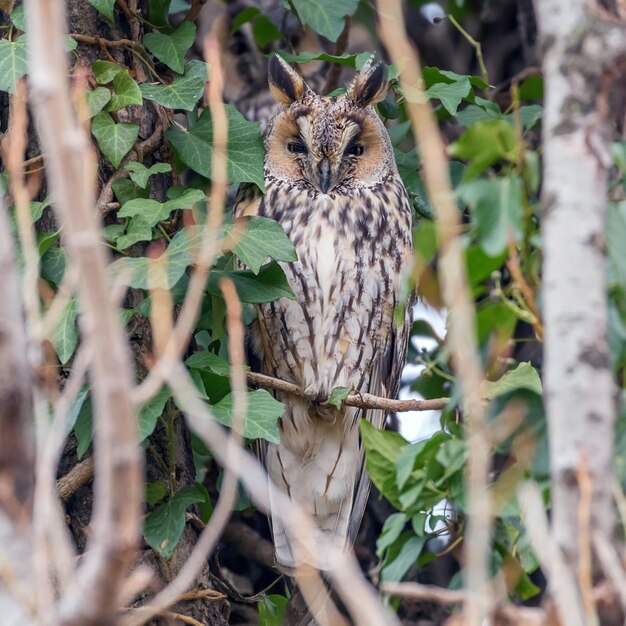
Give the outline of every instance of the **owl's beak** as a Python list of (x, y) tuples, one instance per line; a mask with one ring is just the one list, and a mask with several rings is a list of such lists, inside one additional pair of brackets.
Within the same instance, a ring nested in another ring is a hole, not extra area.
[(318, 167), (319, 171), (319, 185), (322, 192), (325, 193), (330, 189), (331, 183), (331, 166), (330, 161), (328, 157), (324, 157), (321, 161)]

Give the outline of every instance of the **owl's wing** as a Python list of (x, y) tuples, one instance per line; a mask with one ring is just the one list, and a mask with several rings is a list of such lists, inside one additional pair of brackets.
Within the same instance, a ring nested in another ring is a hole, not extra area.
[[(387, 349), (375, 363), (371, 373), (369, 393), (379, 396), (393, 399), (397, 397), (400, 385), (402, 371), (406, 360), (407, 348), (410, 332), (414, 299), (412, 298), (406, 306), (404, 324), (393, 328)], [(361, 449), (362, 461), (351, 516), (348, 534), (351, 543), (355, 542), (369, 496), (370, 488), (370, 480), (365, 467), (364, 449)], [(383, 428), (386, 416), (385, 411), (368, 409), (361, 412), (358, 417), (367, 419), (374, 426), (379, 429)]]

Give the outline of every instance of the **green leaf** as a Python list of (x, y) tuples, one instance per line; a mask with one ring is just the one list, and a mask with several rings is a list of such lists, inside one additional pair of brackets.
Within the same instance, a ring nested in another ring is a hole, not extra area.
[(24, 8), (23, 3), (18, 5), (14, 7), (10, 14), (10, 19), (13, 24), (17, 29), (23, 32), (27, 31), (26, 30), (26, 26)]
[(609, 264), (609, 282), (626, 290), (626, 257), (623, 246), (626, 236), (626, 201), (620, 202), (612, 202), (608, 203), (607, 225), (606, 233)]
[(381, 581), (386, 582), (400, 582), (407, 572), (416, 562), (421, 553), (426, 541), (427, 537), (411, 536), (403, 545), (398, 555), (388, 564), (381, 570)]
[(338, 409), (342, 408), (344, 402), (350, 394), (352, 390), (351, 388), (341, 387), (336, 387), (332, 389), (332, 390), (326, 403), (334, 406)]
[(143, 216), (137, 216), (129, 221), (125, 234), (118, 235), (115, 240), (115, 245), (118, 250), (123, 250), (136, 243), (142, 241), (148, 241), (152, 240), (152, 226)]
[(61, 364), (64, 365), (69, 361), (75, 350), (78, 342), (78, 332), (76, 322), (78, 311), (78, 301), (73, 298), (67, 300), (64, 310), (59, 319), (58, 324), (51, 339), (53, 346)]
[(195, 189), (186, 189), (182, 195), (177, 198), (162, 203), (154, 200), (141, 198), (133, 199), (125, 203), (118, 212), (118, 217), (133, 217), (138, 216), (142, 218), (151, 226), (155, 225), (159, 222), (167, 219), (172, 211), (179, 209), (184, 209), (193, 207), (197, 203), (207, 198), (202, 191)]
[(185, 55), (194, 42), (196, 31), (195, 23), (188, 21), (183, 21), (175, 31), (169, 35), (157, 32), (146, 34), (143, 39), (144, 46), (158, 59), (176, 72), (182, 74), (184, 70), (184, 59)]
[(442, 70), (436, 67), (427, 66), (423, 68), (423, 74), (425, 85), (428, 88), (437, 83), (446, 83), (450, 84), (454, 82), (463, 81), (468, 78), (472, 86), (479, 89), (485, 89), (490, 86), (479, 76), (464, 75), (448, 70)]
[(164, 498), (167, 493), (167, 487), (163, 481), (155, 481), (157, 482), (146, 483), (146, 501), (150, 507), (152, 506)]
[(171, 396), (171, 392), (167, 387), (163, 387), (152, 399), (142, 406), (138, 418), (138, 431), (139, 441), (142, 441), (151, 435), (155, 428), (159, 417), (163, 414), (164, 408), (167, 401)]
[(245, 24), (247, 23), (257, 16), (261, 14), (260, 9), (251, 6), (244, 9), (239, 12), (236, 17), (232, 20), (229, 34), (231, 36)]
[(92, 70), (97, 83), (101, 85), (109, 83), (120, 73), (124, 71), (123, 67), (113, 62), (101, 60), (95, 60), (92, 65)]
[(361, 435), (366, 454), (366, 466), (369, 475), (377, 489), (398, 509), (402, 508), (399, 498), (399, 493), (396, 483), (396, 463), (401, 452), (408, 443), (400, 434), (389, 431), (382, 431), (377, 429), (367, 421), (361, 419), (360, 426)]
[(20, 78), (26, 74), (27, 70), (27, 60), (26, 39), (26, 35), (22, 35), (14, 41), (0, 40), (0, 92), (5, 91), (10, 93), (14, 93), (16, 84)]
[(468, 181), (476, 176), (492, 165), (503, 159), (510, 161), (515, 161), (516, 149), (514, 129), (508, 121), (501, 119), (495, 119), (475, 123), (463, 133), (459, 139), (448, 147), (449, 154), (454, 157), (469, 161), (463, 180)]
[(284, 622), (284, 618), (288, 601), (288, 598), (280, 595), (271, 595), (262, 597), (258, 604), (258, 622), (259, 626), (282, 626)]
[(130, 150), (133, 146), (138, 135), (139, 129), (138, 125), (134, 123), (115, 123), (108, 113), (99, 113), (93, 118), (91, 130), (97, 142), (100, 149), (106, 158), (116, 167), (118, 167), (123, 158)]
[(147, 543), (162, 557), (167, 559), (171, 558), (172, 554), (182, 535), (185, 523), (185, 511), (190, 505), (204, 501), (206, 497), (205, 492), (197, 486), (188, 486), (183, 488), (174, 495), (170, 501), (157, 507), (145, 518), (143, 532)]
[(212, 353), (205, 350), (193, 353), (185, 362), (188, 368), (194, 369), (207, 370), (225, 378), (230, 376), (230, 367), (229, 363), (217, 355), (213, 353)]
[(522, 235), (524, 210), (522, 203), (522, 182), (518, 175), (511, 175), (495, 179), (478, 179), (464, 184), (457, 189), (458, 196), (469, 205), (482, 250), (489, 256), (494, 257), (499, 255), (507, 248), (510, 241), (519, 241)]
[(359, 0), (343, 0), (341, 3), (336, 0), (292, 0), (292, 3), (302, 23), (310, 27), (316, 32), (333, 42), (336, 42), (344, 27), (344, 17), (349, 17), (354, 14), (359, 4)]
[(115, 75), (112, 82), (115, 93), (110, 103), (107, 107), (107, 111), (113, 112), (130, 105), (141, 105), (143, 101), (140, 89), (136, 82), (130, 76), (127, 69)]
[(176, 77), (170, 85), (153, 84), (143, 83), (139, 87), (144, 98), (151, 100), (167, 108), (192, 111), (204, 91), (204, 87), (207, 77), (207, 71), (206, 64), (198, 60), (192, 60), (185, 67), (185, 75)]
[(236, 286), (239, 297), (243, 303), (260, 304), (284, 297), (294, 299), (294, 295), (282, 269), (278, 263), (273, 262), (263, 266), (257, 275), (248, 270), (226, 272), (214, 269), (209, 277), (208, 290), (211, 294), (221, 296), (221, 291), (219, 287), (219, 280), (223, 277), (229, 277)]
[(101, 14), (108, 20), (111, 22), (114, 22), (114, 12), (115, 0), (89, 0), (89, 3)]
[(471, 85), (468, 77), (463, 77), (458, 82), (454, 82), (450, 84), (442, 83), (437, 83), (428, 88), (425, 93), (428, 98), (433, 99), (439, 99), (443, 107), (452, 115), (456, 115), (458, 107), (463, 99), (468, 96), (471, 90)]
[(89, 90), (85, 92), (85, 96), (90, 115), (89, 116), (90, 118), (94, 116), (104, 109), (104, 107), (108, 104), (112, 97), (111, 91), (105, 87), (98, 87), (93, 90)]
[(405, 513), (398, 512), (390, 515), (385, 521), (382, 531), (376, 542), (376, 554), (378, 558), (381, 558), (385, 552), (400, 536), (407, 522), (408, 518)]
[(78, 417), (89, 394), (89, 389), (88, 385), (84, 385), (76, 396), (67, 414), (66, 423), (66, 434), (69, 434), (75, 426)]
[[(227, 174), (230, 183), (239, 182), (253, 182), (264, 190), (263, 160), (264, 153), (259, 124), (255, 122), (249, 122), (231, 105), (226, 105), (228, 120)], [(208, 108), (203, 111), (195, 125), (187, 131), (172, 127), (166, 131), (165, 136), (172, 144), (183, 162), (189, 167), (206, 178), (212, 179), (212, 154), (213, 130), (210, 110)]]
[[(276, 421), (284, 414), (284, 405), (263, 389), (259, 389), (252, 391), (248, 391), (248, 405), (246, 421), (243, 435), (250, 439), (264, 439), (273, 443), (280, 443), (280, 435)], [(221, 400), (209, 408), (217, 421), (228, 427), (232, 427), (233, 394), (228, 394)]]
[(495, 382), (485, 381), (481, 384), (481, 394), (483, 398), (491, 400), (497, 397), (519, 390), (528, 390), (533, 392), (540, 396), (542, 393), (542, 384), (538, 372), (528, 363), (520, 363), (516, 368), (508, 372)]
[(259, 15), (252, 20), (252, 31), (256, 44), (260, 49), (264, 49), (270, 43), (282, 39), (282, 33), (270, 19), (264, 15)]
[(253, 216), (241, 218), (235, 221), (234, 226), (227, 235), (224, 243), (226, 249), (231, 249), (238, 257), (254, 274), (258, 274), (262, 264), (266, 262), (269, 257), (277, 260), (289, 262), (298, 260), (294, 246), (277, 221), (263, 217)]
[(150, 176), (160, 173), (166, 173), (171, 171), (171, 165), (167, 163), (155, 163), (149, 168), (147, 168), (142, 164), (136, 161), (132, 161), (125, 165), (126, 170), (130, 172), (130, 179), (142, 188), (146, 188)]
[(92, 414), (92, 407), (91, 398), (87, 398), (83, 403), (79, 411), (74, 427), (74, 431), (78, 444), (76, 452), (77, 452), (77, 458), (80, 460), (88, 450), (91, 444), (93, 435)]

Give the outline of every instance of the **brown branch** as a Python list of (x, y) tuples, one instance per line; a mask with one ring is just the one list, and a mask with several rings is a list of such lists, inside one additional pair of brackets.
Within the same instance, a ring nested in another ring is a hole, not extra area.
[(185, 16), (184, 21), (194, 21), (198, 16), (203, 6), (206, 4), (207, 0), (193, 0), (190, 8)]
[[(443, 410), (449, 402), (450, 398), (441, 398), (426, 400), (411, 399), (407, 400), (398, 400), (385, 398), (366, 393), (353, 392), (344, 400), (343, 405), (367, 409), (379, 409), (396, 412)], [(277, 378), (254, 372), (247, 372), (247, 378), (249, 383), (256, 386), (283, 392), (292, 395), (312, 400), (317, 399), (307, 394), (297, 385)]]
[(465, 590), (452, 590), (432, 585), (426, 585), (418, 583), (410, 583), (385, 583), (380, 586), (381, 590), (386, 594), (445, 605), (461, 604), (466, 601), (467, 593)]
[[(322, 93), (327, 94), (337, 89), (343, 68), (342, 64), (337, 63), (332, 64), (328, 74), (327, 80)], [(335, 45), (335, 55), (340, 56), (346, 52), (348, 44), (351, 22), (350, 17), (344, 17), (344, 27)]]
[(407, 37), (401, 0), (380, 0), (379, 5), (379, 30), (381, 38), (392, 60), (400, 72), (400, 81), (420, 154), (424, 155), (422, 171), (426, 188), (435, 210), (440, 254), (439, 271), (443, 300), (449, 311), (449, 329), (448, 336), (454, 364), (463, 393), (469, 454), (467, 466), (467, 488), (468, 514), (467, 539), (464, 543), (466, 556), (465, 579), (471, 598), (465, 605), (465, 616), (468, 626), (480, 626), (490, 614), (492, 601), (488, 584), (491, 516), (490, 496), (487, 487), (490, 464), (489, 443), (485, 421), (485, 407), (480, 391), (484, 375), (477, 347), (475, 306), (468, 283), (464, 249), (459, 236), (461, 224), (451, 185), (446, 150), (431, 106), (424, 93), (419, 55)]
[(84, 35), (76, 33), (73, 33), (69, 35), (78, 42), (103, 47), (134, 47), (138, 44), (129, 39), (108, 40), (100, 37)]
[(94, 406), (95, 464), (94, 506), (92, 520), (93, 534), (84, 558), (76, 570), (60, 605), (57, 623), (70, 626), (100, 624), (115, 612), (117, 599), (140, 538), (143, 489), (142, 452), (137, 444), (136, 417), (131, 398), (132, 371), (130, 357), (116, 306), (111, 300), (108, 286), (106, 249), (101, 245), (99, 217), (94, 210), (94, 158), (89, 149), (89, 141), (73, 109), (68, 79), (67, 56), (65, 50), (65, 3), (59, 1), (25, 0), (29, 37), (30, 95), (46, 160), (48, 179), (59, 221), (64, 224), (65, 241), (70, 260), (78, 271), (78, 294), (81, 302), (83, 341), (90, 344), (92, 359), (90, 370)]
[(56, 490), (58, 495), (62, 502), (67, 502), (77, 490), (91, 481), (94, 474), (94, 458), (90, 456), (78, 463), (66, 474), (57, 480), (56, 485)]

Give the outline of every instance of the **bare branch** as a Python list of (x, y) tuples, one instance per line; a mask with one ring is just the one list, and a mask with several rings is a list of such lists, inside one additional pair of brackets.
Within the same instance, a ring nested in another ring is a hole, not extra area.
[(483, 374), (477, 347), (474, 301), (468, 286), (463, 247), (459, 237), (460, 221), (450, 182), (448, 162), (444, 145), (432, 110), (424, 94), (419, 56), (407, 38), (400, 0), (380, 0), (379, 5), (381, 38), (391, 58), (400, 71), (400, 79), (414, 133), (422, 159), (422, 172), (427, 190), (436, 213), (440, 254), (439, 271), (444, 301), (450, 313), (449, 342), (463, 393), (468, 435), (469, 457), (467, 468), (468, 528), (465, 542), (466, 558), (465, 579), (471, 598), (465, 605), (466, 619), (469, 626), (480, 626), (489, 614), (492, 601), (490, 597), (488, 584), (489, 574), (488, 561), (491, 518), (489, 493), (487, 487), (490, 455), (485, 420), (485, 410), (480, 393)]
[[(347, 406), (370, 409), (382, 409), (388, 411), (402, 412), (415, 411), (442, 410), (446, 407), (450, 400), (449, 398), (440, 398), (428, 400), (397, 400), (380, 397), (365, 393), (350, 393), (343, 403)], [(296, 384), (255, 372), (247, 372), (247, 379), (250, 384), (260, 387), (284, 392), (291, 395), (309, 399), (315, 400)]]
[(93, 356), (91, 372), (94, 405), (96, 478), (94, 488), (95, 498), (92, 522), (93, 534), (86, 554), (62, 603), (60, 623), (68, 625), (101, 624), (105, 616), (115, 611), (117, 598), (140, 537), (142, 498), (142, 454), (137, 444), (135, 412), (131, 400), (131, 365), (116, 305), (111, 301), (106, 268), (108, 260), (101, 238), (95, 205), (93, 171), (94, 160), (88, 139), (72, 107), (67, 74), (65, 46), (65, 3), (61, 1), (26, 0), (25, 5), (29, 36), (29, 57), (31, 97), (38, 125), (50, 188), (55, 199), (55, 209), (62, 224), (69, 256), (78, 273), (78, 292), (83, 313), (81, 319), (84, 342), (90, 343)]

